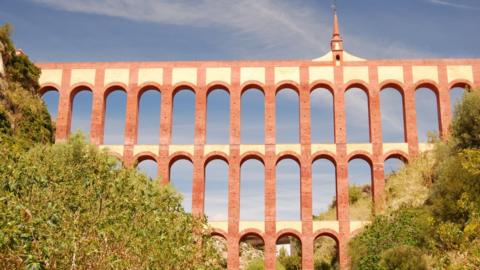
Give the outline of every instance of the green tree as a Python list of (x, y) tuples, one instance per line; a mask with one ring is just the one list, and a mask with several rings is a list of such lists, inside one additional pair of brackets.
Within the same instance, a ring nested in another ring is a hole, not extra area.
[(16, 152), (6, 147), (1, 147), (0, 174), (0, 269), (205, 269), (221, 269), (221, 259), (210, 236), (204, 219), (196, 218), (184, 212), (181, 206), (181, 197), (169, 187), (161, 187), (133, 169), (116, 168), (114, 159), (95, 147), (85, 144), (80, 136), (74, 136), (68, 142), (54, 145), (38, 145), (26, 152)]

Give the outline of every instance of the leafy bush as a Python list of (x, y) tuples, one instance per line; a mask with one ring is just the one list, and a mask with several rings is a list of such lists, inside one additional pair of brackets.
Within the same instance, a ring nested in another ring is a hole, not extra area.
[(457, 147), (461, 149), (472, 148), (480, 148), (480, 95), (479, 91), (469, 91), (464, 94), (462, 101), (457, 104), (455, 110), (455, 114), (451, 126), (451, 132), (455, 140)]
[(352, 269), (367, 270), (382, 269), (380, 265), (381, 258), (381, 254), (394, 247), (400, 245), (407, 245), (417, 247), (426, 247), (431, 245), (429, 237), (432, 227), (432, 220), (428, 212), (421, 208), (408, 208), (404, 207), (394, 212), (389, 215), (377, 216), (372, 223), (366, 227), (364, 231), (353, 239), (350, 243), (350, 253), (352, 265)]
[(86, 145), (80, 136), (74, 136), (67, 143), (48, 146), (36, 146), (27, 152), (16, 152), (7, 147), (1, 147), (0, 176), (0, 269), (172, 269), (218, 269), (221, 261), (207, 230), (205, 221), (184, 212), (181, 206), (181, 197), (169, 187), (163, 188), (143, 175), (132, 169), (116, 168), (114, 159), (105, 153), (99, 152), (95, 146)]
[(422, 252), (417, 248), (409, 246), (400, 246), (389, 249), (382, 254), (382, 258), (380, 264), (385, 270), (427, 270), (428, 266), (425, 258)]

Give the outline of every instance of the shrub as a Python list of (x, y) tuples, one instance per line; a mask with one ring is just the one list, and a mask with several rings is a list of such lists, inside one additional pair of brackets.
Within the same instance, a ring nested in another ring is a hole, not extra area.
[(415, 247), (402, 245), (397, 247), (392, 248), (386, 251), (382, 254), (381, 259), (380, 265), (386, 270), (427, 270), (428, 266), (425, 258), (421, 250)]
[(169, 187), (162, 187), (134, 169), (115, 168), (115, 159), (98, 150), (95, 146), (86, 145), (80, 136), (73, 136), (67, 143), (34, 147), (26, 152), (13, 152), (3, 146), (0, 150), (3, 158), (0, 162), (0, 269), (189, 269), (193, 266), (197, 269), (220, 269), (221, 261), (207, 230), (206, 221), (186, 213), (181, 206), (181, 197)]

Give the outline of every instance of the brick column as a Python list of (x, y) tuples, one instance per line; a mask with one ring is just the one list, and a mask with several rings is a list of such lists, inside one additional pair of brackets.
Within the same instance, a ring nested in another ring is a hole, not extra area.
[(172, 123), (173, 107), (173, 89), (171, 85), (171, 80), (172, 68), (164, 68), (163, 77), (164, 87), (161, 93), (161, 101), (160, 124), (160, 131), (158, 161), (158, 174), (161, 179), (162, 184), (165, 185), (169, 183), (169, 153), (169, 146), (171, 142)]
[(128, 89), (124, 89), (127, 91), (126, 113), (125, 118), (124, 143), (124, 164), (130, 166), (134, 166), (136, 161), (134, 159), (134, 146), (137, 142), (138, 126), (138, 112), (139, 98), (138, 79), (138, 68), (134, 66), (130, 68), (129, 77), (129, 82)]
[(336, 89), (334, 89), (334, 119), (336, 151), (337, 160), (336, 169), (336, 187), (337, 209), (337, 219), (339, 223), (339, 243), (338, 247), (339, 251), (339, 259), (340, 269), (347, 269), (349, 260), (348, 257), (348, 246), (347, 246), (350, 234), (349, 206), (348, 203), (348, 167), (346, 141), (346, 130), (345, 107), (345, 91), (343, 81), (343, 68), (338, 66), (334, 68), (335, 82)]
[(447, 68), (446, 64), (439, 64), (439, 87), (437, 97), (437, 106), (438, 110), (437, 111), (438, 115), (439, 127), (439, 134), (442, 138), (448, 135), (448, 131), (451, 117), (450, 92), (447, 73)]
[(70, 83), (71, 69), (63, 69), (62, 76), (61, 88), (59, 90), (59, 100), (57, 117), (56, 124), (56, 130), (55, 141), (58, 142), (65, 141), (68, 137), (71, 127), (71, 118), (72, 112), (73, 96), (70, 87)]
[(404, 111), (405, 131), (406, 142), (408, 143), (409, 155), (414, 156), (419, 152), (418, 143), (418, 137), (416, 116), (415, 95), (416, 90), (413, 82), (412, 67), (411, 65), (404, 65), (405, 85), (403, 97), (404, 101)]
[(91, 127), (90, 130), (90, 140), (92, 144), (99, 145), (103, 144), (104, 133), (105, 111), (104, 83), (104, 68), (97, 68), (95, 76), (95, 89), (92, 89), (93, 98), (92, 103)]
[(369, 88), (369, 109), (370, 131), (370, 139), (372, 146), (373, 158), (371, 166), (372, 174), (372, 190), (374, 206), (372, 210), (376, 213), (383, 208), (383, 201), (385, 181), (384, 176), (383, 144), (382, 133), (382, 128), (380, 98), (380, 91), (378, 83), (378, 75), (376, 66), (370, 64), (369, 69), (370, 90)]
[(302, 269), (313, 269), (313, 255), (314, 251), (313, 244), (312, 205), (312, 165), (310, 161), (311, 153), (311, 132), (310, 97), (309, 78), (308, 67), (302, 66), (300, 69), (300, 87), (299, 91), (300, 125), (300, 134), (301, 152), (302, 160), (300, 165), (301, 195), (301, 209), (302, 231)]
[(241, 112), (241, 93), (239, 76), (240, 70), (237, 66), (236, 68), (232, 68), (232, 85), (230, 88), (230, 148), (229, 171), (229, 182), (228, 205), (228, 269), (235, 270), (239, 268), (239, 238), (240, 197), (240, 126), (241, 122), (240, 118)]
[(265, 158), (264, 162), (265, 170), (265, 180), (264, 189), (265, 194), (264, 198), (265, 208), (265, 265), (266, 269), (275, 269), (276, 249), (276, 179), (275, 181), (276, 173), (275, 133), (275, 102), (276, 96), (274, 84), (274, 71), (273, 67), (266, 67), (266, 74), (265, 101)]
[(474, 89), (480, 87), (480, 64), (478, 63), (473, 65), (473, 85)]
[(197, 72), (198, 82), (196, 92), (195, 124), (194, 153), (194, 158), (193, 163), (194, 169), (193, 176), (192, 209), (192, 214), (197, 215), (202, 215), (204, 211), (205, 177), (205, 166), (203, 158), (203, 153), (205, 141), (206, 127), (206, 103), (207, 93), (205, 83), (205, 68), (199, 68)]

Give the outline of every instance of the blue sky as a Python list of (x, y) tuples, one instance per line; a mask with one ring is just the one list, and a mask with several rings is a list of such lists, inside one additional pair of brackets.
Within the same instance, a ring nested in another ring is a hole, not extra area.
[[(0, 21), (14, 24), (14, 42), (36, 62), (68, 61), (217, 60), (266, 59), (312, 59), (327, 53), (331, 32), (331, 1), (244, 0), (234, 1), (208, 0), (189, 1), (185, 0), (172, 1), (154, 0), (128, 1), (87, 0), (83, 1), (53, 0), (0, 0)], [(371, 0), (353, 1), (338, 1), (341, 31), (347, 51), (364, 58), (480, 57), (480, 35), (475, 34), (480, 23), (480, 2), (476, 0)], [(263, 182), (263, 166), (249, 160), (242, 168), (241, 191), (242, 219), (262, 220), (263, 214)], [(279, 185), (278, 218), (283, 219), (299, 219), (299, 197), (298, 167), (291, 161), (287, 160), (278, 165), (277, 174)], [(206, 213), (213, 219), (223, 219), (226, 215), (226, 186), (228, 167), (220, 161), (215, 161), (206, 168), (207, 184)], [(242, 143), (263, 143), (263, 94), (253, 89), (242, 96)], [(298, 143), (298, 98), (292, 90), (284, 89), (277, 97), (277, 138), (280, 143)], [(312, 141), (318, 143), (333, 142), (333, 129), (331, 95), (322, 88), (312, 93)], [(347, 138), (349, 142), (368, 142), (366, 95), (357, 88), (347, 91)], [(214, 91), (209, 97), (209, 105), (207, 115), (207, 142), (228, 143), (228, 94), (222, 91)], [(149, 91), (140, 100), (139, 144), (155, 144), (158, 140), (158, 132), (161, 96), (157, 92)], [(194, 93), (182, 90), (175, 98), (173, 141), (178, 144), (193, 142)], [(403, 134), (400, 95), (394, 90), (382, 91), (382, 122), (385, 141), (396, 142), (403, 140)], [(111, 94), (107, 99), (105, 143), (121, 143), (123, 138), (126, 96), (119, 91)], [(313, 169), (314, 193), (314, 213), (325, 210), (334, 195), (334, 174), (329, 163), (323, 160), (315, 164)], [(417, 91), (418, 122), (420, 138), (425, 141), (427, 131), (438, 129), (434, 96), (427, 90)], [(72, 129), (88, 132), (90, 120), (91, 94), (87, 91), (78, 93), (74, 101)], [(172, 182), (185, 196), (185, 207), (189, 209), (191, 190), (191, 163), (180, 161), (172, 169)], [(360, 161), (350, 163), (350, 182), (360, 184), (369, 182), (369, 167)], [(52, 114), (55, 115), (57, 97), (52, 91), (43, 96)], [(156, 171), (154, 162), (141, 163), (139, 168), (154, 176)], [(386, 167), (386, 172), (397, 166), (390, 160)], [(453, 96), (458, 96), (462, 91), (453, 91)], [(283, 190), (297, 192), (279, 192)]]

